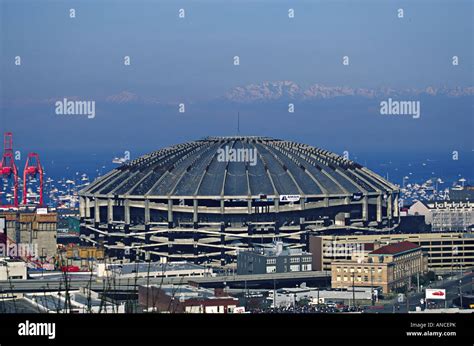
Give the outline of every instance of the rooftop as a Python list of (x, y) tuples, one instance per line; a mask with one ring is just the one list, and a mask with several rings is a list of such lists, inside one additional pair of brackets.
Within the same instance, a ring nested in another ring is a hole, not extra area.
[(112, 271), (116, 274), (120, 275), (136, 273), (144, 273), (151, 272), (149, 273), (164, 272), (162, 273), (173, 271), (185, 271), (193, 270), (200, 271), (208, 269), (203, 266), (188, 262), (170, 262), (164, 263), (154, 262), (135, 263), (115, 264), (111, 264), (107, 265), (108, 270)]
[(382, 254), (393, 255), (413, 250), (420, 248), (418, 245), (407, 241), (403, 241), (401, 242), (384, 246), (377, 249), (371, 252), (370, 254)]
[(208, 196), (257, 196), (298, 195), (353, 194), (380, 190), (385, 191), (395, 189), (393, 185), (374, 173), (354, 162), (329, 151), (298, 143), (265, 137), (233, 136), (235, 137), (210, 137), (165, 148), (137, 158), (115, 169), (86, 187), (80, 194), (131, 196), (193, 196), (197, 195)]

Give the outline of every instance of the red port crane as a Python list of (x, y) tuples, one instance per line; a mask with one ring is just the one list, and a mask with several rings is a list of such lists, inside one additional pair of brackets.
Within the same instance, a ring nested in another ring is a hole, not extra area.
[(40, 162), (39, 155), (36, 153), (29, 153), (26, 162), (23, 174), (23, 204), (26, 205), (28, 200), (27, 193), (28, 177), (34, 177), (39, 176), (39, 205), (42, 206), (43, 204), (43, 169)]
[(0, 174), (1, 178), (13, 179), (13, 204), (7, 205), (2, 206), (4, 207), (18, 207), (18, 173), (17, 168), (15, 164), (13, 150), (13, 136), (11, 132), (6, 132), (4, 135), (4, 151), (0, 165)]

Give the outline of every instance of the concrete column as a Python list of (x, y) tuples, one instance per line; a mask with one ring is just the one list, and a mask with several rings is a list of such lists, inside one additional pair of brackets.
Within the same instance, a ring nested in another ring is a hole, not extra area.
[(387, 201), (387, 216), (388, 218), (392, 218), (392, 214), (393, 200), (392, 194), (391, 192), (388, 196)]
[[(224, 236), (225, 230), (225, 223), (223, 222), (221, 222), (220, 229), (221, 234), (220, 237), (220, 245), (223, 246), (225, 245), (225, 234)], [(224, 266), (225, 264), (225, 248), (223, 247), (221, 247), (221, 255), (220, 253), (221, 266)]]
[(274, 200), (275, 212), (279, 212), (279, 196), (276, 196)]
[(145, 225), (149, 224), (151, 219), (150, 214), (150, 205), (149, 207), (150, 201), (147, 199), (145, 199), (144, 206), (144, 213)]
[(247, 213), (250, 214), (252, 213), (252, 200), (250, 197), (247, 202), (248, 204), (248, 209)]
[[(145, 235), (145, 243), (148, 244), (150, 243), (151, 234), (147, 233)], [(150, 226), (151, 225), (147, 224), (145, 226), (145, 232), (149, 232), (150, 230)]]
[(130, 201), (127, 199), (125, 199), (124, 202), (124, 220), (126, 225), (130, 225), (131, 222), (130, 217)]
[(362, 218), (364, 221), (368, 221), (368, 198), (366, 194), (363, 198), (362, 203)]
[(113, 222), (113, 201), (110, 197), (107, 201), (107, 223), (109, 223), (109, 224)]
[(395, 217), (399, 217), (399, 195), (397, 194), (395, 194), (394, 203), (393, 202), (394, 210), (394, 215)]
[(377, 222), (382, 222), (382, 196), (380, 193), (377, 197), (376, 217)]
[(326, 197), (324, 199), (324, 207), (329, 207), (329, 199), (330, 198)]
[(247, 243), (249, 248), (252, 247), (252, 239), (251, 237), (253, 233), (252, 226), (252, 225), (250, 222), (247, 227), (248, 228), (247, 231), (249, 237), (248, 238)]
[[(173, 200), (168, 198), (168, 242), (174, 242), (173, 231), (174, 226), (173, 221)], [(168, 255), (172, 255), (173, 253), (173, 244), (168, 244)]]
[(194, 222), (193, 225), (193, 247), (194, 263), (198, 264), (197, 263), (199, 262), (198, 257), (198, 243), (199, 237), (198, 230), (199, 226), (198, 222)]
[(195, 199), (193, 201), (193, 222), (196, 223), (198, 222), (198, 201), (199, 200)]
[(307, 234), (306, 230), (305, 229), (305, 218), (300, 218), (300, 243), (304, 245), (304, 246), (303, 250), (306, 251), (308, 247)]
[(172, 199), (168, 199), (168, 223), (173, 223), (173, 201)]
[(225, 203), (224, 199), (221, 199), (220, 204), (220, 213), (223, 214), (225, 213)]
[(90, 212), (90, 199), (89, 197), (85, 197), (85, 216), (86, 218), (90, 218), (91, 217)]
[(94, 203), (94, 220), (96, 224), (99, 224), (100, 222), (100, 205), (99, 200), (96, 196)]
[(79, 198), (79, 204), (80, 218), (83, 219), (85, 217), (86, 213), (85, 208), (86, 210), (85, 202), (85, 198), (81, 196)]

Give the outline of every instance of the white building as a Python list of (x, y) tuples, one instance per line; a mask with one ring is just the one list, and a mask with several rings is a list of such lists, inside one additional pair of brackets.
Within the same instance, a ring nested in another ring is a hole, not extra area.
[(474, 203), (468, 202), (457, 202), (453, 201), (433, 202), (425, 203), (418, 201), (409, 208), (408, 215), (423, 215), (425, 218), (425, 223), (431, 224), (433, 231), (462, 231), (467, 229), (474, 224)]
[(69, 291), (69, 296), (68, 303), (66, 303), (66, 295), (64, 291), (58, 292), (52, 292), (30, 293), (25, 295), (23, 298), (37, 308), (39, 312), (54, 313), (125, 313), (125, 303), (119, 304), (114, 303), (104, 298), (101, 298), (98, 293), (84, 288), (80, 290)]
[(18, 279), (25, 280), (27, 279), (27, 267), (25, 262), (20, 260), (16, 260), (7, 258), (0, 258), (0, 281), (10, 280), (14, 280)]
[(169, 262), (165, 263), (153, 262), (148, 262), (116, 264), (108, 263), (110, 264), (101, 263), (97, 264), (97, 277), (111, 277), (127, 279), (154, 277), (194, 277), (213, 276), (213, 272), (212, 269), (196, 264), (183, 261), (184, 262)]

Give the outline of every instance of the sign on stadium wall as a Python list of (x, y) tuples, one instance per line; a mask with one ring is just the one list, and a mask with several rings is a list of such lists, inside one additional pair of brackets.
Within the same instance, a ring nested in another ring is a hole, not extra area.
[(280, 195), (280, 202), (296, 202), (300, 200), (300, 195)]

